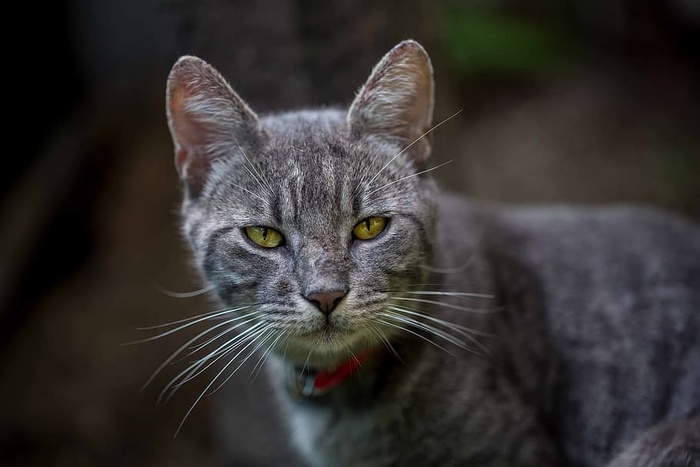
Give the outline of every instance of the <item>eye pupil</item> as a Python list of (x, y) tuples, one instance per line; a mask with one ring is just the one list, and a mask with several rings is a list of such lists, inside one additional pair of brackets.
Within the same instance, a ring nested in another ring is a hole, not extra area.
[(252, 241), (258, 245), (267, 248), (274, 248), (283, 244), (284, 238), (281, 233), (271, 228), (259, 226), (244, 227), (244, 234)]
[(368, 240), (374, 238), (384, 231), (388, 220), (387, 218), (374, 216), (362, 220), (356, 224), (353, 230), (353, 236), (360, 240)]

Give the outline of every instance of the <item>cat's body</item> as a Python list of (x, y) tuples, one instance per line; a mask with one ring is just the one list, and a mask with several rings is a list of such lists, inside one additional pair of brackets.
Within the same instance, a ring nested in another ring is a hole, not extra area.
[[(315, 465), (506, 465), (515, 458), (525, 461), (519, 465), (603, 465), (643, 430), (659, 420), (680, 420), (698, 413), (700, 378), (699, 314), (682, 311), (700, 309), (700, 296), (677, 284), (700, 281), (700, 237), (697, 227), (665, 214), (641, 208), (572, 208), (568, 207), (512, 208), (476, 205), (455, 197), (443, 197), (440, 202), (439, 245), (436, 264), (440, 269), (428, 282), (447, 290), (477, 290), (493, 294), (497, 312), (476, 316), (457, 310), (432, 310), (434, 316), (494, 334), (484, 341), (492, 352), (488, 357), (453, 348), (451, 357), (437, 347), (422, 344), (419, 351), (402, 349), (403, 364), (390, 357), (380, 366), (381, 384), (375, 385), (377, 368), (371, 367), (326, 400), (288, 400), (295, 436), (308, 455), (316, 459)], [(357, 388), (368, 392), (362, 399), (353, 391)]]
[[(335, 110), (289, 113), (259, 120), (214, 70), (196, 58), (185, 58), (174, 67), (169, 83), (169, 117), (176, 148), (176, 160), (188, 192), (183, 206), (184, 231), (192, 245), (198, 264), (223, 303), (231, 307), (229, 327), (242, 333), (238, 339), (226, 334), (195, 371), (222, 355), (226, 362), (240, 360), (261, 347), (270, 374), (297, 447), (307, 462), (319, 466), (490, 466), (603, 465), (618, 456), (614, 466), (697, 466), (700, 458), (700, 228), (678, 218), (642, 208), (509, 207), (477, 204), (438, 193), (424, 171), (430, 148), (425, 134), (432, 116), (432, 79), (428, 57), (419, 45), (406, 41), (390, 52), (377, 67), (348, 112)], [(308, 369), (329, 375), (361, 358), (362, 362), (328, 390), (299, 394), (295, 379), (307, 381)]]

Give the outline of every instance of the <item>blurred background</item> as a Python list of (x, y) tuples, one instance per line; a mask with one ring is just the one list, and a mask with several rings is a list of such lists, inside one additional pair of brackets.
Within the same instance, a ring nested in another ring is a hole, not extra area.
[[(307, 0), (120, 0), (58, 0), (40, 5), (19, 1), (10, 17), (21, 23), (22, 36), (7, 42), (12, 115), (7, 115), (5, 168), (0, 172), (0, 466), (167, 466), (220, 465), (220, 451), (212, 433), (218, 406), (206, 397), (194, 411), (175, 440), (174, 431), (202, 386), (184, 389), (166, 405), (155, 404), (159, 391), (169, 380), (168, 371), (143, 392), (138, 390), (162, 361), (192, 334), (187, 332), (140, 345), (121, 345), (148, 336), (136, 328), (177, 320), (213, 309), (206, 298), (175, 299), (161, 290), (190, 291), (200, 288), (177, 229), (178, 184), (164, 112), (164, 90), (168, 69), (180, 54), (196, 54), (215, 65), (259, 114), (301, 106), (348, 104), (379, 58), (402, 38), (417, 38), (428, 50), (435, 66), (437, 91), (436, 123), (463, 108), (463, 112), (435, 132), (435, 163), (454, 158), (453, 164), (434, 173), (444, 187), (484, 200), (520, 203), (647, 203), (700, 219), (700, 2), (693, 0), (404, 0), (327, 2)], [(232, 443), (259, 449), (247, 427), (249, 396), (259, 390), (246, 373), (224, 388), (239, 403), (240, 437)], [(239, 465), (256, 465), (254, 455)]]

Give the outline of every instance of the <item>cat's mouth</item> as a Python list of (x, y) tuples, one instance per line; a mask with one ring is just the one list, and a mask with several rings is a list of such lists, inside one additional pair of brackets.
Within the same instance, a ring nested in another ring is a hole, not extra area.
[(310, 342), (326, 350), (344, 346), (363, 338), (365, 334), (358, 330), (349, 330), (340, 328), (331, 324), (327, 324), (319, 329), (303, 333), (298, 336), (299, 339)]
[(282, 352), (283, 358), (290, 363), (315, 367), (327, 368), (332, 367), (356, 355), (364, 352), (373, 347), (373, 343), (364, 330), (349, 330), (336, 327), (331, 324), (327, 324), (320, 328), (301, 333), (290, 334), (283, 346), (277, 350)]
[(317, 310), (302, 306), (293, 313), (286, 314), (286, 319), (276, 322), (284, 335), (275, 344), (276, 353), (289, 363), (300, 365), (310, 365), (316, 368), (327, 368), (346, 361), (350, 358), (382, 344), (381, 337), (387, 335), (381, 330), (377, 330), (377, 325), (372, 321), (373, 309), (369, 307), (355, 308), (352, 303), (346, 303), (329, 313), (321, 313)]

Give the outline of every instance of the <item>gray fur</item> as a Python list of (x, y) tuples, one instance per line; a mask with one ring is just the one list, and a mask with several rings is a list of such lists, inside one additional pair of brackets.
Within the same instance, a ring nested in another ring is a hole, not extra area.
[[(423, 169), (429, 144), (401, 151), (422, 135), (432, 112), (432, 71), (423, 49), (409, 40), (386, 55), (347, 113), (343, 110), (302, 111), (258, 118), (211, 67), (190, 56), (177, 63), (169, 81), (169, 119), (186, 193), (182, 211), (184, 231), (202, 273), (234, 318), (252, 313), (236, 346), (225, 358), (242, 360), (259, 348), (299, 453), (312, 466), (601, 466), (698, 466), (700, 457), (700, 229), (686, 220), (649, 209), (625, 206), (598, 208), (556, 206), (529, 208), (476, 204), (440, 193)], [(301, 400), (290, 397), (286, 380), (288, 366), (331, 368), (369, 348), (373, 351), (357, 373), (325, 396)], [(266, 250), (247, 239), (242, 228), (259, 225), (273, 228), (284, 234), (284, 246)], [(317, 290), (348, 290), (340, 305), (327, 317), (304, 297)], [(372, 215), (391, 219), (384, 233), (366, 242), (352, 238), (354, 225)], [(192, 130), (208, 132), (216, 137), (193, 144)], [(203, 365), (221, 355), (214, 341)], [(405, 125), (378, 125), (388, 114)], [(385, 115), (383, 108), (394, 99), (397, 107)], [(411, 68), (408, 79), (394, 79)]]

